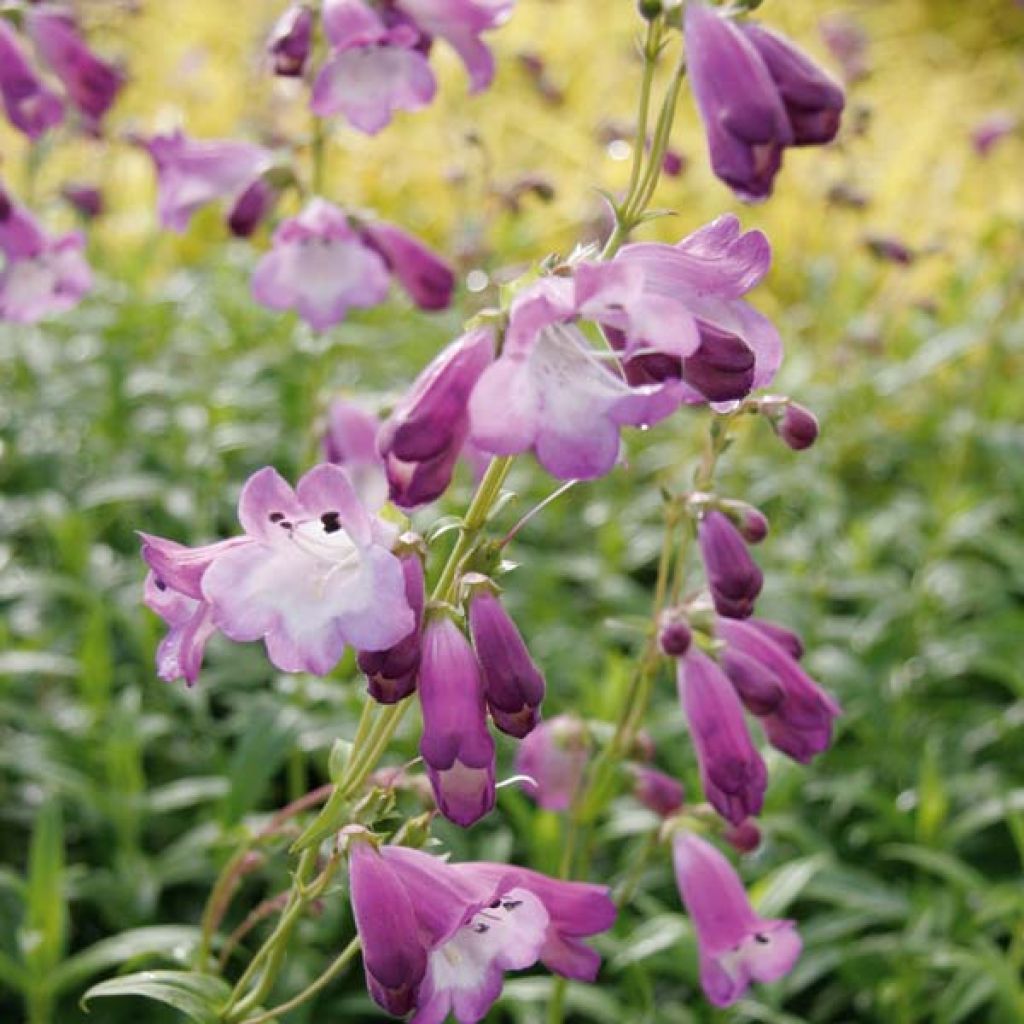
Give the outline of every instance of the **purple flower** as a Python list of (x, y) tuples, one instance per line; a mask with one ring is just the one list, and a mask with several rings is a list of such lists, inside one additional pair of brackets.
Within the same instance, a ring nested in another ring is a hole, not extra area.
[(971, 143), (976, 153), (982, 157), (987, 157), (1001, 141), (1011, 135), (1017, 130), (1018, 124), (1017, 118), (1009, 112), (1002, 111), (987, 115), (975, 125), (971, 133)]
[(16, 34), (5, 19), (0, 16), (0, 93), (8, 119), (13, 126), (33, 140), (38, 138), (63, 119), (63, 105), (59, 97), (48, 89), (27, 58)]
[(750, 555), (745, 540), (737, 528), (723, 512), (713, 509), (705, 513), (698, 526), (698, 540), (708, 582), (714, 604), (720, 614), (735, 618), (747, 618), (752, 614), (755, 602), (763, 586), (763, 574)]
[(141, 140), (156, 165), (159, 190), (158, 210), (162, 226), (179, 233), (184, 231), (194, 213), (203, 206), (215, 201), (225, 201), (232, 209), (252, 186), (273, 164), (273, 156), (268, 150), (252, 144), (233, 140), (189, 140), (180, 130), (173, 133)]
[(419, 680), (419, 691), (423, 720), (423, 733), (420, 746), (439, 808), (448, 820), (467, 828), (492, 810), (495, 800), (495, 745), (487, 727), (483, 685), (476, 657), (468, 641), (455, 623), (445, 615), (428, 620), (423, 633)]
[(94, 219), (102, 214), (104, 209), (104, 202), (103, 195), (98, 187), (82, 184), (68, 183), (62, 188), (61, 193), (64, 199), (84, 218), (88, 220)]
[(727, 859), (713, 846), (693, 833), (679, 832), (673, 838), (673, 859), (678, 888), (696, 933), (699, 951), (701, 983), (707, 997), (715, 1006), (724, 1007), (733, 1004), (746, 992), (752, 982), (766, 983), (778, 980), (792, 969), (800, 955), (802, 945), (793, 921), (762, 919), (751, 907), (741, 881)]
[(685, 790), (680, 782), (667, 774), (646, 766), (638, 765), (633, 768), (634, 784), (633, 795), (641, 804), (659, 816), (665, 818), (672, 816), (682, 807), (685, 801)]
[(573, 715), (560, 715), (540, 723), (521, 743), (516, 756), (516, 771), (534, 781), (526, 787), (526, 792), (543, 809), (553, 811), (563, 811), (569, 808), (574, 798), (588, 761), (590, 745), (586, 730), (582, 722)]
[(394, 704), (409, 696), (415, 690), (421, 655), (421, 630), (425, 599), (425, 589), (422, 553), (410, 547), (400, 555), (404, 578), (406, 599), (415, 616), (415, 624), (412, 630), (396, 644), (382, 651), (359, 651), (357, 658), (357, 665), (367, 678), (368, 693), (381, 704)]
[(243, 488), (239, 502), (239, 519), (250, 543), (240, 544), (215, 557), (201, 577), (201, 596), (213, 606), (215, 625), (231, 639), (242, 642), (264, 639), (270, 660), (281, 670), (326, 675), (337, 664), (347, 643), (362, 651), (383, 650), (397, 643), (415, 627), (415, 616), (405, 596), (405, 579), (399, 559), (390, 550), (395, 530), (365, 510), (343, 469), (324, 463), (305, 473), (294, 490), (269, 466), (252, 475)]
[(442, 38), (454, 48), (463, 62), (469, 75), (471, 92), (481, 91), (491, 83), (495, 71), (493, 56), (480, 38), (482, 33), (498, 27), (508, 18), (514, 5), (514, 0), (396, 0), (397, 6), (429, 37)]
[(726, 15), (698, 2), (688, 4), (685, 15), (686, 48), (695, 97), (707, 133), (713, 171), (742, 199), (754, 202), (769, 197), (786, 146), (818, 144), (831, 141), (837, 131), (844, 100), (841, 88), (784, 38), (749, 22), (737, 25)]
[(696, 751), (702, 782), (707, 799), (726, 820), (735, 824), (760, 813), (767, 784), (767, 772), (763, 761), (753, 744), (745, 722), (742, 705), (730, 681), (712, 658), (692, 647), (678, 663), (678, 683), (681, 699)]
[(787, 402), (778, 416), (773, 419), (773, 426), (779, 436), (787, 446), (796, 451), (804, 450), (814, 444), (819, 434), (820, 429), (817, 417), (809, 410), (795, 402)]
[(206, 643), (216, 630), (212, 617), (212, 610), (209, 604), (172, 589), (151, 571), (145, 581), (144, 602), (147, 607), (162, 618), (170, 629), (159, 645), (156, 654), (157, 673), (161, 679), (172, 683), (182, 677), (190, 687), (196, 682), (203, 659)]
[(27, 30), (40, 53), (63, 84), (71, 100), (92, 125), (98, 124), (114, 102), (123, 84), (123, 77), (114, 67), (96, 56), (87, 46), (77, 30), (74, 20), (68, 12), (55, 6), (44, 5), (29, 8), (25, 14)]
[(33, 215), (10, 195), (0, 183), (0, 250), (9, 261), (25, 260), (33, 258), (46, 247), (47, 237), (41, 226)]
[(351, 402), (336, 398), (327, 411), (327, 423), (323, 441), (324, 459), (344, 469), (364, 505), (371, 509), (377, 509), (383, 506), (388, 498), (384, 462), (377, 448), (377, 437), (380, 427), (379, 419)]
[(680, 657), (684, 655), (691, 645), (693, 637), (692, 631), (686, 619), (676, 612), (666, 612), (662, 616), (659, 626), (658, 639), (659, 647), (664, 654), (670, 657)]
[(267, 42), (267, 49), (272, 61), (274, 73), (282, 77), (302, 77), (311, 50), (314, 19), (313, 10), (303, 2), (289, 6), (276, 23)]
[(395, 111), (420, 109), (430, 104), (436, 92), (436, 81), (421, 46), (421, 33), (405, 19), (389, 28), (378, 13), (361, 0), (328, 0), (323, 13), (324, 25), (333, 53), (321, 70), (314, 84), (311, 110), (323, 117), (341, 114), (357, 129), (371, 135), (378, 133), (390, 122)]
[(772, 323), (741, 299), (759, 284), (771, 266), (771, 246), (761, 231), (741, 232), (740, 223), (734, 215), (724, 215), (672, 246), (660, 243), (636, 243), (623, 247), (613, 262), (640, 269), (645, 293), (671, 302), (686, 310), (695, 320), (699, 340), (694, 350), (680, 357), (664, 351), (627, 355), (624, 364), (628, 380), (636, 384), (679, 378), (683, 383), (685, 402), (732, 401), (770, 383), (781, 364), (782, 346), (780, 336)]
[(275, 231), (272, 250), (262, 257), (253, 274), (252, 293), (258, 302), (274, 310), (293, 309), (316, 330), (324, 330), (343, 320), (349, 309), (370, 307), (381, 302), (388, 293), (388, 270), (378, 254), (366, 246), (342, 210), (320, 198), (313, 198), (298, 216), (284, 221)]
[(450, 307), (455, 278), (451, 268), (434, 252), (413, 236), (393, 225), (385, 222), (373, 222), (363, 226), (362, 235), (366, 242), (381, 255), (392, 274), (419, 308), (432, 311)]
[(374, 1000), (391, 1014), (402, 1015), (414, 1010), (410, 1024), (441, 1024), (451, 1012), (458, 1024), (474, 1024), (482, 1019), (501, 993), (504, 971), (529, 968), (540, 959), (552, 969), (581, 980), (593, 980), (600, 958), (579, 940), (609, 928), (616, 914), (606, 887), (558, 881), (525, 869), (490, 863), (451, 864), (413, 849), (389, 846), (377, 850), (365, 839), (351, 842), (350, 875), (353, 908), (361, 940), (368, 987)]
[(494, 358), (494, 337), (490, 328), (482, 327), (470, 331), (445, 348), (418, 377), (407, 394), (400, 400), (378, 435), (379, 449), (386, 463), (392, 501), (405, 509), (437, 499), (449, 485), (469, 428), (468, 402), (475, 386)]
[(520, 633), (498, 598), (485, 584), (475, 589), (469, 601), (468, 620), (473, 643), (483, 677), (485, 698), (494, 723), (502, 732), (521, 739), (531, 732), (537, 723), (545, 689), (544, 677), (532, 659)]
[(792, 655), (792, 648), (788, 649), (772, 635), (773, 625), (719, 618), (716, 630), (727, 646), (731, 677), (737, 678), (736, 664), (745, 665), (749, 679), (754, 677), (750, 662), (757, 666), (757, 676), (762, 680), (769, 679), (781, 693), (781, 700), (766, 701), (760, 710), (755, 703), (747, 703), (751, 710), (760, 715), (767, 737), (773, 746), (799, 762), (807, 763), (831, 744), (834, 720), (841, 712), (840, 706), (807, 675)]

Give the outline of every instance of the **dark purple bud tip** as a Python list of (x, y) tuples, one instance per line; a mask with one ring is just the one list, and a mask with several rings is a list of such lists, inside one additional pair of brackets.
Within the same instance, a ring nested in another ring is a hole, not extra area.
[(682, 361), (682, 378), (699, 391), (710, 401), (728, 401), (745, 397), (753, 387), (756, 361), (754, 351), (738, 336), (701, 321), (699, 325), (700, 343), (695, 353)]
[(819, 434), (819, 424), (815, 415), (803, 406), (790, 402), (786, 406), (781, 416), (775, 424), (775, 428), (778, 435), (790, 449), (798, 451), (808, 448), (815, 443)]
[(757, 544), (765, 539), (769, 531), (769, 522), (762, 512), (756, 508), (744, 502), (735, 501), (722, 504), (722, 511), (728, 515), (746, 541), (751, 544)]
[(670, 657), (682, 657), (690, 648), (692, 641), (692, 631), (688, 623), (674, 612), (669, 612), (662, 617), (658, 638), (659, 645), (663, 653)]
[(751, 853), (759, 847), (761, 842), (761, 832), (756, 823), (749, 819), (737, 825), (727, 825), (723, 832), (723, 838), (740, 853)]

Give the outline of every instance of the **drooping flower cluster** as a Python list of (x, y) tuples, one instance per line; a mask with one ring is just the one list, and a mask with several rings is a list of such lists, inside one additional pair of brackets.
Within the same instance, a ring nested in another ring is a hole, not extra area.
[(505, 971), (526, 969), (540, 961), (551, 970), (571, 979), (593, 981), (601, 958), (581, 940), (609, 929), (615, 920), (615, 908), (604, 886), (559, 881), (526, 869), (494, 863), (451, 864), (416, 850), (395, 846), (376, 847), (367, 839), (356, 834), (350, 841), (350, 878), (352, 905), (361, 941), (368, 988), (376, 1003), (397, 1017), (412, 1012), (410, 1024), (441, 1024), (451, 1013), (459, 1024), (474, 1024), (482, 1019), (501, 993)]
[(122, 75), (114, 66), (100, 58), (90, 49), (82, 37), (71, 11), (63, 6), (45, 3), (26, 7), (21, 13), (23, 27), (42, 63), (62, 85), (63, 96), (51, 87), (33, 64), (19, 35), (5, 18), (0, 17), (0, 94), (7, 117), (11, 125), (34, 141), (65, 119), (65, 101), (76, 108), (87, 131), (97, 132), (103, 118), (115, 101), (123, 83)]

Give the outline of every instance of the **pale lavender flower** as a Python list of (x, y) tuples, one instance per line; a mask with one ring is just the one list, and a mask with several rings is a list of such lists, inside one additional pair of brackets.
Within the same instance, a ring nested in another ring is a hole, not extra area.
[(423, 633), (419, 677), (419, 692), (423, 721), (423, 733), (420, 746), (439, 808), (448, 819), (464, 827), (473, 824), (493, 808), (495, 800), (495, 745), (487, 727), (484, 691), (479, 666), (471, 646), (457, 625), (448, 616), (439, 616), (427, 621)]
[(736, 824), (760, 812), (767, 784), (767, 772), (763, 761), (753, 744), (744, 717), (742, 705), (731, 683), (714, 660), (692, 646), (678, 664), (678, 684), (680, 696), (695, 748), (705, 795), (714, 808), (728, 821)]
[(312, 9), (306, 3), (296, 3), (287, 8), (275, 24), (266, 45), (275, 74), (282, 77), (302, 77), (309, 56), (312, 44), (314, 17)]
[(761, 918), (751, 906), (739, 877), (723, 854), (705, 840), (691, 833), (679, 831), (673, 839), (673, 858), (677, 884), (697, 936), (702, 987), (709, 1000), (718, 1007), (729, 1006), (742, 997), (752, 982), (767, 983), (777, 980), (793, 969), (803, 945), (792, 921)]
[(564, 811), (570, 807), (583, 776), (589, 757), (590, 746), (586, 730), (582, 722), (573, 715), (560, 715), (542, 722), (522, 741), (516, 755), (516, 771), (532, 780), (524, 786), (526, 792), (542, 809), (554, 811)]
[(485, 584), (475, 589), (469, 601), (468, 622), (473, 643), (483, 677), (485, 697), (493, 721), (502, 732), (521, 739), (531, 732), (538, 722), (540, 705), (545, 693), (545, 679), (532, 659), (520, 633), (498, 598)]
[(327, 412), (327, 422), (323, 440), (324, 460), (340, 466), (345, 470), (362, 502), (368, 509), (379, 509), (387, 502), (388, 490), (384, 461), (378, 450), (377, 439), (381, 424), (378, 418), (352, 402), (339, 398), (331, 402)]
[(61, 7), (46, 4), (31, 7), (24, 13), (27, 30), (39, 52), (63, 84), (70, 99), (92, 126), (98, 125), (115, 100), (123, 84), (123, 77), (112, 65), (96, 56), (83, 40), (70, 13)]
[(342, 210), (320, 198), (313, 198), (299, 215), (281, 223), (274, 234), (272, 249), (262, 257), (253, 274), (252, 293), (258, 302), (274, 310), (293, 309), (316, 330), (324, 330), (342, 321), (350, 308), (367, 308), (382, 302), (388, 293), (388, 273), (384, 262), (378, 254), (367, 246)]
[(173, 589), (151, 571), (145, 581), (144, 602), (149, 609), (161, 617), (168, 627), (168, 632), (159, 644), (156, 655), (157, 674), (162, 679), (171, 683), (182, 677), (190, 687), (196, 682), (202, 664), (206, 642), (216, 632), (210, 605)]
[(698, 526), (698, 541), (712, 598), (718, 613), (736, 618), (747, 618), (752, 614), (755, 602), (763, 586), (763, 574), (750, 555), (745, 541), (739, 530), (723, 512), (713, 509), (705, 513)]
[(270, 660), (282, 671), (328, 674), (338, 662), (347, 643), (360, 650), (384, 650), (403, 639), (415, 627), (415, 616), (405, 596), (405, 580), (400, 561), (391, 551), (395, 529), (365, 510), (345, 473), (338, 467), (323, 463), (302, 476), (294, 490), (269, 466), (249, 477), (239, 499), (239, 519), (249, 541), (217, 556), (201, 576), (201, 596), (213, 606), (215, 625), (231, 639), (244, 642), (264, 639)]
[(363, 239), (381, 255), (393, 276), (419, 308), (434, 311), (450, 307), (455, 278), (450, 266), (418, 239), (394, 225), (378, 221), (365, 224), (362, 228)]
[(29, 61), (15, 32), (6, 19), (0, 17), (0, 93), (8, 119), (13, 126), (33, 140), (38, 138), (63, 119), (63, 105), (61, 99), (47, 87)]
[(261, 146), (234, 140), (190, 140), (180, 131), (139, 140), (149, 153), (156, 167), (159, 188), (158, 213), (163, 226), (177, 232), (183, 232), (194, 213), (211, 202), (223, 201), (232, 209), (251, 187), (273, 164), (273, 155)]

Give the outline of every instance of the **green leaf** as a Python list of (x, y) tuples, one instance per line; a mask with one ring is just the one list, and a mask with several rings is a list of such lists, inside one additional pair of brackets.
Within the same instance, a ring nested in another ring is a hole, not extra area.
[(783, 915), (807, 885), (828, 863), (829, 858), (823, 854), (816, 854), (786, 864), (760, 879), (751, 889), (751, 898), (759, 913), (766, 917), (773, 917)]
[(81, 999), (83, 1010), (91, 1000), (98, 998), (138, 996), (166, 1004), (180, 1011), (197, 1024), (218, 1024), (221, 1009), (230, 997), (231, 989), (221, 978), (191, 972), (163, 970), (136, 973), (102, 982), (90, 988)]
[(48, 983), (48, 977), (63, 957), (67, 939), (67, 909), (64, 893), (64, 846), (62, 817), (58, 801), (52, 798), (40, 810), (35, 824), (29, 854), (25, 915), (18, 940), (30, 976)]

